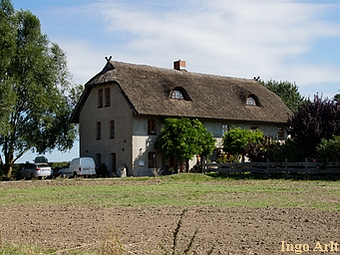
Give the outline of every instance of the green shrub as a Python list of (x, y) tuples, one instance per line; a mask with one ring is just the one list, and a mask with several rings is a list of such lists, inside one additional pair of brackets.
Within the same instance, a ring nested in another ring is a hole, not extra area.
[(286, 158), (289, 162), (297, 162), (304, 161), (304, 158), (303, 151), (299, 145), (293, 140), (291, 139), (287, 139), (284, 144), (281, 144), (277, 143), (273, 145), (270, 146), (272, 146), (269, 153), (271, 157), (269, 157), (271, 161), (280, 162), (284, 162)]
[(334, 136), (334, 138), (332, 139), (322, 139), (321, 141), (318, 145), (316, 149), (316, 154), (318, 162), (319, 161), (326, 161), (327, 159), (330, 161), (335, 161), (340, 162), (340, 136)]
[(107, 167), (106, 164), (102, 163), (98, 168), (96, 171), (96, 173), (97, 177), (101, 177), (106, 178), (104, 177), (109, 177), (109, 172)]

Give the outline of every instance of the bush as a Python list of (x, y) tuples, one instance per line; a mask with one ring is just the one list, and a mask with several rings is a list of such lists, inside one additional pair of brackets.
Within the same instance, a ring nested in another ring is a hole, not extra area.
[(223, 149), (226, 153), (231, 154), (236, 156), (239, 155), (242, 157), (242, 162), (244, 162), (244, 158), (247, 153), (246, 148), (246, 146), (250, 143), (256, 143), (263, 138), (263, 134), (258, 128), (255, 132), (247, 129), (237, 128), (233, 128), (224, 134), (224, 135), (222, 143), (223, 143)]
[(291, 139), (287, 139), (284, 144), (280, 145), (281, 144), (275, 144), (277, 145), (273, 147), (273, 159), (272, 161), (280, 162), (284, 162), (286, 159), (290, 162), (299, 162), (304, 161), (304, 153), (302, 149), (299, 145), (298, 143)]
[(109, 172), (107, 167), (103, 162), (97, 169), (96, 171), (97, 177), (102, 177), (104, 178), (109, 177)]
[(266, 162), (268, 158), (267, 151), (269, 147), (270, 144), (269, 143), (264, 137), (260, 137), (262, 138), (259, 138), (255, 141), (251, 141), (246, 145), (245, 150), (248, 157), (251, 161), (256, 162)]
[(303, 151), (296, 142), (290, 139), (286, 140), (285, 143), (275, 142), (276, 143), (271, 143), (265, 139), (261, 139), (256, 142), (250, 142), (246, 148), (247, 152), (247, 156), (254, 162), (266, 162), (268, 158), (271, 162), (283, 162), (287, 159), (290, 162), (297, 162), (304, 161)]
[(318, 162), (319, 161), (323, 161), (323, 162), (327, 161), (327, 159), (330, 161), (335, 161), (340, 162), (340, 136), (334, 136), (334, 139), (322, 139), (320, 143), (318, 145), (316, 149), (316, 154)]

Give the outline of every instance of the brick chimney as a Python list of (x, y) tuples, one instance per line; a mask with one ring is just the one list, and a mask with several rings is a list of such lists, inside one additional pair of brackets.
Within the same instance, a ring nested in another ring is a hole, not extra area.
[(186, 70), (186, 61), (184, 61), (180, 59), (179, 60), (174, 62), (174, 69), (177, 70)]

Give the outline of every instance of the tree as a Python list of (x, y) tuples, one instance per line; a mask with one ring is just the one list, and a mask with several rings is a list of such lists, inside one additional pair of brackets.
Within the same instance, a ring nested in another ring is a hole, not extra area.
[(290, 125), (289, 133), (291, 137), (303, 151), (305, 157), (315, 157), (315, 151), (317, 146), (323, 138), (326, 139), (332, 139), (333, 135), (338, 134), (337, 117), (338, 116), (337, 107), (333, 100), (323, 99), (317, 95), (314, 95), (314, 102), (309, 99), (307, 100), (299, 107), (297, 112), (293, 115), (289, 117), (288, 121), (289, 127)]
[(1, 1), (0, 4), (1, 11), (0, 12), (0, 75), (0, 131), (6, 129), (6, 125), (5, 112), (10, 111), (11, 100), (12, 96), (11, 95), (10, 85), (11, 81), (9, 76), (6, 80), (3, 76), (7, 71), (10, 63), (10, 59), (13, 53), (15, 44), (15, 37), (13, 32), (12, 34), (13, 26), (13, 19), (14, 9), (9, 1)]
[(261, 81), (260, 81), (265, 87), (273, 92), (280, 97), (283, 102), (288, 106), (288, 108), (294, 112), (296, 112), (299, 106), (303, 103), (304, 99), (300, 94), (298, 91), (298, 86), (294, 83), (293, 83), (286, 81), (280, 81), (280, 82), (272, 80), (268, 80), (267, 82)]
[(1, 95), (0, 100), (0, 144), (5, 159), (4, 168), (7, 178), (11, 177), (12, 167), (16, 160), (29, 150), (41, 153), (57, 148), (62, 151), (71, 149), (77, 133), (74, 125), (69, 122), (74, 102), (72, 98), (76, 97), (76, 89), (72, 88), (71, 77), (67, 68), (66, 55), (57, 44), (50, 42), (45, 34), (41, 33), (39, 19), (30, 12), (22, 10), (18, 11), (14, 10), (9, 0), (0, 0), (0, 29), (4, 36), (1, 37), (0, 56), (1, 65), (0, 84)]
[[(215, 147), (215, 140), (200, 121), (196, 119), (180, 118), (181, 119), (173, 118), (167, 118), (164, 122), (164, 126), (161, 131), (159, 135), (155, 144), (155, 149), (162, 153), (164, 157), (169, 158), (173, 157), (177, 162), (181, 163), (185, 161), (192, 159), (194, 155), (200, 154), (204, 156), (210, 155)], [(187, 172), (188, 170), (188, 163), (187, 166)]]
[(246, 129), (244, 129), (237, 127), (239, 128), (233, 128), (224, 134), (223, 140), (222, 142), (224, 151), (230, 154), (237, 155), (242, 157), (242, 161), (243, 163), (246, 155), (246, 148), (248, 144), (252, 142), (256, 142), (260, 141), (263, 137), (263, 133), (259, 130), (254, 131)]
[[(336, 105), (337, 109), (336, 119), (337, 123), (337, 133), (336, 135), (340, 136), (340, 93), (338, 93), (334, 96), (334, 101)], [(340, 90), (338, 91), (339, 92), (340, 92)]]

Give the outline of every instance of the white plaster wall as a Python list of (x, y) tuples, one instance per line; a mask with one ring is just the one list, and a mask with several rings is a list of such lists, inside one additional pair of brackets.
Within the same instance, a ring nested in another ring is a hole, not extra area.
[(148, 168), (148, 152), (156, 152), (156, 160), (157, 168), (162, 168), (162, 160), (161, 155), (157, 153), (157, 152), (154, 148), (154, 144), (157, 139), (157, 135), (148, 135), (148, 119), (156, 119), (156, 134), (159, 134), (161, 129), (161, 123), (159, 119), (151, 116), (150, 117), (146, 116), (143, 117), (139, 116), (135, 116), (133, 119), (133, 126), (132, 130), (133, 134), (132, 141), (132, 155), (133, 163), (132, 161), (133, 175), (136, 176), (153, 176), (156, 169)]
[[(79, 123), (80, 121), (80, 156), (88, 156), (94, 158), (96, 161), (96, 154), (101, 154), (101, 161), (106, 164), (111, 174), (114, 174), (118, 166), (123, 164), (127, 166), (129, 173), (132, 172), (132, 155), (131, 150), (132, 138), (132, 111), (129, 107), (128, 103), (114, 84), (112, 84), (93, 88), (80, 114)], [(104, 89), (109, 86), (111, 90), (110, 94), (111, 98), (111, 105), (107, 107), (98, 108), (98, 89), (100, 88)], [(110, 121), (115, 120), (115, 139), (110, 139)], [(101, 122), (101, 140), (96, 140), (97, 126), (97, 122)], [(112, 166), (111, 161), (111, 153), (116, 153), (116, 167)]]

